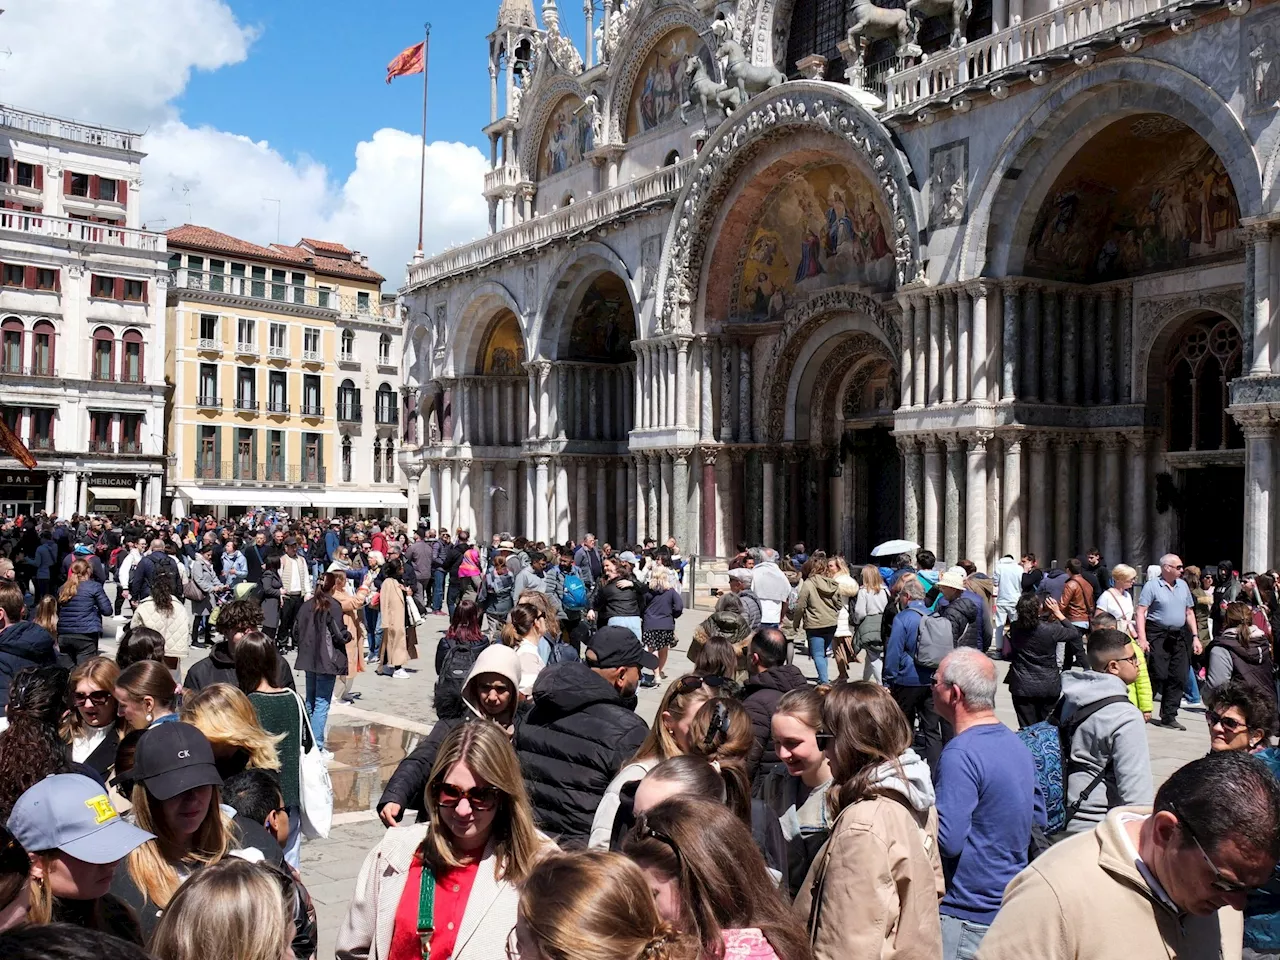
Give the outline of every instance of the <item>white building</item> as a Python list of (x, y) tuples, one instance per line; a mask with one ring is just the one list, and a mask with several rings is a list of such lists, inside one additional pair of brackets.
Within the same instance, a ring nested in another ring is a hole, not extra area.
[(167, 280), (165, 236), (140, 229), (141, 137), (133, 133), (0, 107), (0, 415), (36, 458), (38, 466), (27, 471), (12, 457), (0, 456), (0, 511), (5, 515), (43, 510), (61, 514), (159, 512), (164, 474), (164, 308)]

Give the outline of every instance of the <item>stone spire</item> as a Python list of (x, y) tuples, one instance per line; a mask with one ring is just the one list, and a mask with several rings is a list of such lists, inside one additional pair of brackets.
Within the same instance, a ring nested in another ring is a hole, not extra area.
[(537, 25), (532, 0), (502, 0), (499, 10), (497, 21), (498, 28), (507, 27), (537, 29)]
[(549, 32), (558, 32), (559, 24), (559, 18), (558, 9), (554, 0), (544, 0), (542, 7), (542, 16), (544, 29)]

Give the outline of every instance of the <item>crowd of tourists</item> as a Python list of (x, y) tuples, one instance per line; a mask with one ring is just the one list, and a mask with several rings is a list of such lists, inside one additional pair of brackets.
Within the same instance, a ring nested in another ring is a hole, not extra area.
[[(304, 836), (323, 835), (308, 801), (311, 771), (323, 753), (330, 701), (355, 698), (362, 668), (412, 680), (421, 645), (434, 662), (434, 727), (388, 780), (376, 808), (388, 830), (365, 858), (336, 938), (337, 957), (386, 960), (615, 960), (1103, 957), (1280, 956), (1280, 763), (1272, 638), (1277, 620), (1274, 574), (1188, 568), (1173, 554), (1143, 573), (1093, 554), (1042, 570), (1033, 557), (1001, 557), (989, 575), (967, 561), (943, 567), (924, 549), (860, 566), (815, 550), (740, 549), (711, 613), (698, 613), (686, 673), (668, 663), (691, 588), (677, 543), (539, 545), (501, 532), (477, 546), (464, 529), (447, 536), (394, 523), (300, 521), (258, 512), (235, 521), (36, 521), (0, 530), (0, 957), (280, 960), (317, 954), (317, 919), (300, 863)], [(1177, 728), (1194, 717), (1206, 725), (1205, 753), (1154, 787), (1146, 726)], [(996, 717), (1001, 660), (1018, 731)], [(642, 684), (661, 698), (651, 724), (635, 713)], [(110, 617), (119, 641), (112, 658), (99, 648)], [(449, 622), (438, 638), (423, 617), (438, 610)]]

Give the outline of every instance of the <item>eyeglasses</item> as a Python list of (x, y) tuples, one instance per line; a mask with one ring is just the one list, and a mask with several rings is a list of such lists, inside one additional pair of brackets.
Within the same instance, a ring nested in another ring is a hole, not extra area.
[(465, 790), (444, 782), (437, 782), (431, 786), (438, 805), (449, 808), (455, 807), (465, 798), (472, 808), (479, 811), (493, 810), (504, 794), (499, 788), (492, 786), (475, 787)]
[(832, 746), (835, 737), (834, 733), (827, 731), (820, 730), (815, 733), (815, 739), (818, 749), (824, 752)]
[(1226, 731), (1230, 733), (1237, 733), (1248, 728), (1248, 724), (1230, 717), (1224, 716), (1212, 710), (1206, 710), (1205, 714), (1205, 718), (1209, 727), (1219, 725)]
[(716, 675), (688, 675), (677, 680), (679, 693), (687, 694), (697, 690), (704, 686), (717, 689), (726, 684), (726, 678)]
[(1247, 892), (1253, 889), (1252, 885), (1238, 882), (1225, 877), (1220, 869), (1209, 856), (1195, 831), (1184, 816), (1175, 808), (1171, 806), (1170, 810), (1177, 818), (1180, 825), (1190, 837), (1201, 855), (1212, 871), (1214, 876), (1211, 886), (1218, 891), (1226, 893), (1238, 893)]
[(1138, 666), (1139, 660), (1136, 652), (1127, 657), (1117, 659), (1116, 662), (1121, 663), (1128, 663), (1134, 666)]
[(87, 694), (83, 694), (79, 692), (73, 693), (73, 701), (76, 706), (82, 706), (87, 702), (96, 707), (103, 707), (114, 697), (110, 692), (99, 690)]

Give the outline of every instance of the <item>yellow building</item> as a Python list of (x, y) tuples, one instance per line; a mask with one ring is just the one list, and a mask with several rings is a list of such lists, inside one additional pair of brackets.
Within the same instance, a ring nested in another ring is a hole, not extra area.
[(381, 296), (382, 276), (368, 267), (364, 257), (340, 244), (304, 239), (295, 245), (260, 246), (201, 226), (186, 225), (167, 232), (172, 280), (167, 296), (165, 373), (172, 390), (167, 412), (166, 445), (170, 459), (169, 484), (174, 514), (234, 514), (245, 508), (263, 507), (326, 515), (366, 513), (398, 515), (408, 505), (396, 460), (400, 417), (400, 327), (394, 299)]

